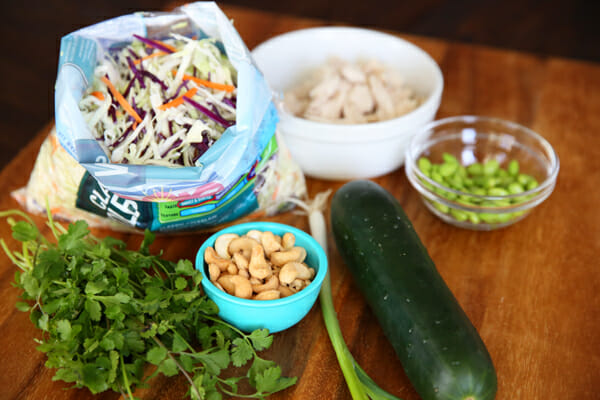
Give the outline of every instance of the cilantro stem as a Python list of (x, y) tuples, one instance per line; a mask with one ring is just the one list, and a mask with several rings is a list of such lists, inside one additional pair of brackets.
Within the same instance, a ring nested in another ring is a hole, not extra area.
[(192, 351), (195, 352), (194, 348), (178, 333), (176, 329), (172, 328), (170, 328), (170, 329), (176, 337), (177, 336), (184, 344), (185, 342), (186, 347)]
[(122, 369), (122, 373), (125, 386), (126, 389), (130, 399), (133, 400), (134, 398), (132, 393), (131, 390), (126, 371), (124, 359), (122, 352), (120, 355)]
[(232, 397), (239, 398), (263, 398), (263, 394), (258, 392), (258, 391), (253, 394), (250, 394), (246, 395), (229, 391), (222, 385), (225, 385), (230, 386), (223, 379), (219, 378), (217, 378), (219, 382), (219, 386), (221, 391), (226, 394)]
[(167, 350), (167, 354), (173, 361), (186, 378), (190, 384), (194, 391), (198, 399), (201, 399), (200, 393), (198, 389), (192, 379), (187, 372), (183, 367), (175, 358), (172, 354), (172, 353), (156, 336), (152, 336), (152, 338), (158, 345), (166, 350)]
[(27, 221), (29, 223), (34, 226), (36, 226), (35, 225), (33, 221), (29, 216), (29, 215), (19, 210), (13, 209), (14, 210), (9, 210), (0, 212), (0, 218), (5, 218), (10, 216), (17, 215), (21, 217)]
[(53, 218), (49, 204), (47, 197), (46, 200), (46, 209), (48, 221), (47, 220), (47, 225), (51, 230), (56, 240), (58, 240), (58, 239), (60, 235), (56, 226), (57, 225), (59, 225), (54, 222)]
[(15, 265), (20, 269), (23, 271), (29, 271), (30, 269), (31, 268), (26, 268), (28, 264), (25, 264), (17, 260), (15, 256), (10, 250), (3, 239), (0, 239), (0, 245), (5, 253), (13, 263)]

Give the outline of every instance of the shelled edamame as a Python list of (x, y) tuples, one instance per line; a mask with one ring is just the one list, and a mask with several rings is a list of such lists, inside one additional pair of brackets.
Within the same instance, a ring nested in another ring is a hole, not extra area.
[(421, 172), (435, 182), (460, 192), (460, 194), (439, 188), (423, 180), (422, 183), (426, 188), (447, 200), (473, 208), (481, 208), (481, 211), (467, 211), (453, 208), (439, 202), (432, 201), (433, 206), (439, 211), (450, 216), (459, 222), (468, 221), (474, 224), (485, 223), (495, 224), (507, 222), (524, 214), (524, 211), (494, 213), (486, 212), (485, 208), (508, 208), (513, 205), (525, 202), (530, 199), (532, 195), (518, 195), (539, 186), (537, 180), (532, 176), (521, 172), (518, 160), (511, 160), (504, 169), (496, 159), (491, 159), (483, 163), (476, 162), (464, 167), (453, 155), (444, 152), (441, 163), (434, 163), (424, 156), (420, 158), (417, 165)]

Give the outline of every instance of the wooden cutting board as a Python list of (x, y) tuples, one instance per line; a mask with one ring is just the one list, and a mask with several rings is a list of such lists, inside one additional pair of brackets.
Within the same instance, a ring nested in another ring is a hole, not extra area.
[[(499, 381), (498, 400), (599, 399), (600, 377), (600, 193), (600, 65), (435, 40), (421, 37), (400, 35), (426, 50), (440, 64), (446, 82), (438, 117), (472, 114), (500, 117), (526, 125), (543, 135), (555, 148), (562, 164), (555, 192), (528, 217), (514, 226), (493, 232), (478, 232), (458, 229), (444, 223), (429, 213), (405, 178), (403, 168), (374, 180), (393, 193), (403, 206), (439, 270), (486, 343), (495, 364)], [(13, 308), (19, 292), (10, 285), (16, 269), (5, 255), (0, 253), (0, 399), (94, 399), (87, 390), (64, 390), (69, 385), (51, 380), (53, 371), (44, 368), (45, 356), (35, 350), (34, 338), (39, 335), (25, 314)], [(359, 364), (385, 389), (406, 400), (418, 399), (385, 337), (341, 261), (330, 236), (330, 259), (335, 305), (346, 342)], [(284, 374), (298, 376), (298, 384), (272, 399), (346, 399), (350, 397), (327, 336), (318, 303), (300, 324), (276, 335), (273, 347), (265, 353), (283, 366)], [(270, 37), (288, 31), (327, 23), (227, 6), (223, 9), (232, 20), (250, 49)], [(51, 125), (47, 126), (0, 174), (0, 210), (17, 207), (9, 192), (25, 185), (41, 142)], [(159, 237), (153, 249), (164, 248), (167, 259), (192, 258), (206, 235), (192, 234), (174, 237)], [(142, 399), (180, 399), (188, 389), (184, 377), (154, 379), (151, 389), (135, 393)], [(335, 190), (343, 183), (307, 179), (311, 196), (330, 187)], [(305, 218), (288, 213), (272, 219), (309, 230)], [(8, 226), (0, 221), (0, 235), (15, 250)], [(98, 232), (117, 236), (136, 246), (140, 236)], [(94, 396), (100, 399), (113, 399), (120, 396), (111, 393)], [(44, 219), (36, 218), (41, 227)]]

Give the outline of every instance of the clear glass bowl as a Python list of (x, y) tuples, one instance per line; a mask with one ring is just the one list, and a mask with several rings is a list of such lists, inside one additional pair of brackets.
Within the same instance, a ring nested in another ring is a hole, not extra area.
[[(408, 179), (421, 196), (429, 210), (446, 222), (459, 227), (480, 230), (491, 230), (508, 226), (522, 219), (551, 194), (555, 186), (559, 168), (559, 159), (549, 142), (533, 131), (516, 123), (494, 118), (471, 116), (457, 116), (432, 122), (412, 139), (406, 153), (405, 169)], [(442, 168), (443, 163), (451, 165)], [(420, 160), (425, 157), (429, 162)], [(514, 167), (518, 162), (518, 171)], [(473, 175), (469, 171), (479, 173)]]

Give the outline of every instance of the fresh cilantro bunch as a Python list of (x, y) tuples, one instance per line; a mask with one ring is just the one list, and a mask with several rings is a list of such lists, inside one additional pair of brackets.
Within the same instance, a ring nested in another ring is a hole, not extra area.
[[(271, 346), (273, 338), (265, 329), (246, 334), (218, 318), (218, 307), (201, 292), (199, 285), (203, 275), (187, 259), (172, 263), (148, 252), (155, 235), (147, 231), (138, 251), (127, 250), (124, 242), (110, 237), (99, 239), (91, 236), (85, 221), (78, 221), (69, 225), (67, 231), (49, 217), (49, 224), (57, 243), (48, 241), (24, 212), (13, 211), (0, 213), (3, 217), (18, 214), (27, 220), (16, 222), (9, 217), (14, 238), (22, 243), (21, 252), (11, 252), (2, 239), (0, 244), (19, 270), (15, 276), (15, 286), (23, 290), (21, 297), (25, 301), (16, 303), (18, 309), (30, 312), (30, 319), (43, 333), (37, 349), (47, 354), (46, 366), (56, 369), (53, 379), (73, 383), (73, 387), (86, 387), (94, 394), (111, 389), (132, 399), (136, 387), (146, 387), (151, 379), (159, 373), (170, 377), (182, 373), (191, 385), (188, 394), (192, 399), (221, 399), (223, 394), (241, 397), (262, 398), (295, 384), (296, 378), (281, 377), (281, 368), (274, 362), (260, 358), (257, 353)], [(251, 362), (245, 376), (222, 378), (221, 372), (231, 366), (240, 367)], [(237, 387), (246, 380), (255, 392), (250, 394), (240, 394)], [(149, 364), (155, 366), (147, 370)]]

